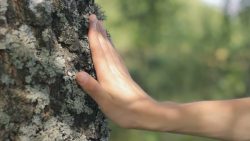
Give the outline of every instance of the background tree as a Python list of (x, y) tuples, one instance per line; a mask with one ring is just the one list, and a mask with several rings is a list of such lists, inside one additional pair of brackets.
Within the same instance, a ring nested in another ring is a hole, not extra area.
[(93, 67), (87, 40), (88, 24), (88, 15), (94, 13), (98, 15), (99, 19), (103, 19), (103, 15), (92, 0), (1, 0), (0, 3), (0, 140), (4, 140), (27, 141), (32, 140), (41, 141), (63, 140), (80, 141), (103, 141), (108, 140), (108, 131), (107, 124), (103, 115), (99, 110), (97, 105), (77, 86), (74, 77), (76, 73), (81, 70), (85, 70), (95, 77), (95, 73)]
[(249, 62), (250, 58), (249, 54), (250, 40), (249, 41), (250, 33), (250, 27), (249, 29), (250, 22), (250, 1), (245, 0), (241, 0), (241, 7), (242, 9), (240, 13), (240, 19), (243, 26), (243, 33), (245, 38), (244, 43), (244, 52), (246, 53), (243, 53), (245, 57), (243, 58), (249, 58), (241, 61), (244, 61), (247, 65), (246, 70), (247, 70), (245, 82), (247, 87), (246, 88), (246, 93), (245, 93), (248, 97), (250, 94), (250, 64)]

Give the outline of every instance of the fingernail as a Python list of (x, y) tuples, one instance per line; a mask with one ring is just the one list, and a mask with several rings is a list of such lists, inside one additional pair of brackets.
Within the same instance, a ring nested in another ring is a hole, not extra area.
[(97, 24), (98, 20), (97, 21), (96, 15), (91, 15), (89, 18), (90, 24), (92, 24), (92, 26), (96, 29), (97, 28)]
[(87, 77), (86, 72), (78, 72), (76, 75), (76, 80), (79, 82), (84, 82), (85, 81)]

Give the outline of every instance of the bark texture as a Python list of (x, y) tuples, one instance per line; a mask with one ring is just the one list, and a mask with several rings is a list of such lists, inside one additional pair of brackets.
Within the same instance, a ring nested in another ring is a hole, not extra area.
[(95, 77), (94, 71), (87, 39), (88, 23), (88, 14), (93, 13), (97, 14), (99, 19), (103, 19), (103, 15), (92, 0), (0, 0), (0, 140), (7, 141), (59, 141), (63, 140), (70, 141), (104, 141), (108, 140), (109, 131), (107, 124), (103, 115), (96, 104), (79, 88), (74, 78), (77, 71), (84, 70), (88, 72)]

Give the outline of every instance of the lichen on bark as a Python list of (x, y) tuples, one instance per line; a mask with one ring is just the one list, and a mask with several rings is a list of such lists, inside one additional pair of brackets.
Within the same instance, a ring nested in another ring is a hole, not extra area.
[(95, 12), (99, 19), (103, 19), (104, 17), (98, 6), (91, 0), (1, 0), (0, 3), (0, 140), (11, 140), (30, 141), (28, 140), (45, 141), (61, 140), (84, 141), (104, 141), (108, 140), (109, 132), (105, 118), (94, 101), (88, 95), (82, 91), (76, 83), (74, 78), (76, 73), (82, 70), (86, 71), (95, 77), (95, 73), (92, 62), (89, 47), (87, 35), (88, 29), (88, 15)]

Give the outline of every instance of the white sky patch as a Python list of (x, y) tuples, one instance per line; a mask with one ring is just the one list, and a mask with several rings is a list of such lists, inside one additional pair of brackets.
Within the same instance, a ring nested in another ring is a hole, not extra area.
[(209, 5), (214, 6), (221, 8), (222, 8), (224, 4), (224, 0), (202, 0), (203, 3), (204, 1), (204, 3)]
[(241, 8), (240, 2), (242, 1), (238, 0), (231, 0), (231, 2), (229, 6), (228, 13), (230, 15), (237, 15)]
[[(233, 16), (237, 15), (241, 8), (240, 2), (242, 1), (240, 0), (232, 0), (228, 1), (229, 3), (229, 4), (227, 8), (227, 13), (232, 16)], [(201, 0), (204, 4), (216, 7), (222, 10), (226, 7), (225, 6), (226, 0)]]

